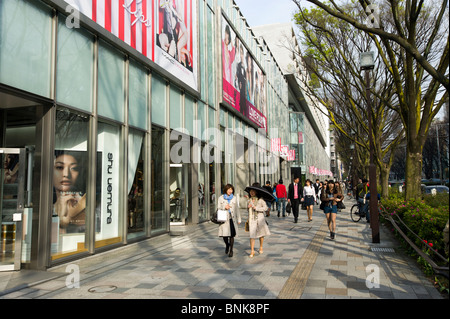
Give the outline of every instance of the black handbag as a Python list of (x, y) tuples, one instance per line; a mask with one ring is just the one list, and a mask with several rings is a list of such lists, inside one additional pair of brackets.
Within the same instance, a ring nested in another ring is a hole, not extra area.
[(291, 212), (291, 204), (289, 201), (286, 206), (286, 213), (290, 214)]
[(343, 202), (342, 201), (338, 201), (340, 202), (337, 202), (337, 208), (340, 209), (345, 209), (346, 208)]
[(307, 210), (306, 203), (304, 202), (302, 202), (301, 207), (302, 210)]

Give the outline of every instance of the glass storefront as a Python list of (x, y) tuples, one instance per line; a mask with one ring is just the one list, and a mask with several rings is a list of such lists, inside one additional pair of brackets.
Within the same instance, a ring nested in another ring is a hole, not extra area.
[[(169, 73), (162, 67), (157, 68), (145, 58), (111, 35), (105, 36), (105, 29), (98, 22), (85, 24), (86, 15), (78, 28), (69, 27), (65, 13), (56, 1), (0, 0), (0, 147), (17, 147), (26, 150), (26, 173), (24, 212), (23, 263), (30, 262), (30, 268), (42, 269), (119, 245), (169, 232), (171, 225), (204, 222), (215, 212), (217, 199), (221, 194), (223, 184), (239, 184), (241, 188), (256, 180), (256, 162), (249, 162), (247, 138), (243, 155), (236, 148), (236, 128), (249, 128), (228, 111), (218, 116), (220, 95), (216, 90), (219, 79), (216, 63), (220, 53), (215, 49), (217, 22), (213, 1), (197, 1), (198, 20), (192, 21), (192, 25), (197, 27), (199, 35), (192, 45), (200, 48), (197, 56), (185, 56), (198, 61), (199, 76), (193, 80), (201, 84), (199, 92), (180, 77)], [(189, 142), (189, 160), (196, 154), (197, 162), (171, 162), (170, 150), (177, 141), (170, 141), (170, 130), (181, 130)], [(206, 129), (219, 128), (219, 121), (222, 129), (220, 137), (205, 133)], [(236, 158), (245, 156), (242, 167), (235, 165)]]

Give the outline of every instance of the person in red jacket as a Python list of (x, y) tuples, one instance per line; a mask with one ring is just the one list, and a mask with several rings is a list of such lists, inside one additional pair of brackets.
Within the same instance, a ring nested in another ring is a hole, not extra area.
[[(279, 183), (276, 187), (276, 195), (278, 199), (279, 205), (278, 207), (281, 207), (282, 211), (282, 216), (285, 217), (286, 213), (286, 206), (287, 192), (286, 187), (287, 186), (283, 185), (283, 180), (281, 179), (280, 178)], [(280, 210), (278, 210), (278, 217), (280, 217)]]

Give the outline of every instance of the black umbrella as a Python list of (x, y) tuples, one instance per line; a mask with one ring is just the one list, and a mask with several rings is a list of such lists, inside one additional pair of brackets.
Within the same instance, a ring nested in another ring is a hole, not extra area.
[(245, 188), (245, 192), (250, 193), (250, 190), (255, 190), (257, 193), (257, 197), (261, 198), (266, 201), (272, 202), (275, 201), (275, 197), (267, 190), (261, 187), (257, 186), (249, 186)]

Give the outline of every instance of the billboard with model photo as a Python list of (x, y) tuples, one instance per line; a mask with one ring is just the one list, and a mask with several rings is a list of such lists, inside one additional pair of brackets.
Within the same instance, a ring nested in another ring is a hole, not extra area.
[(266, 108), (266, 79), (264, 74), (240, 39), (233, 30), (226, 19), (222, 15), (222, 37), (221, 41), (222, 51), (223, 91), (223, 101), (238, 111), (261, 128), (267, 129)]
[(198, 91), (197, 76), (197, 9), (196, 0), (63, 0), (68, 4), (150, 59), (194, 89)]

